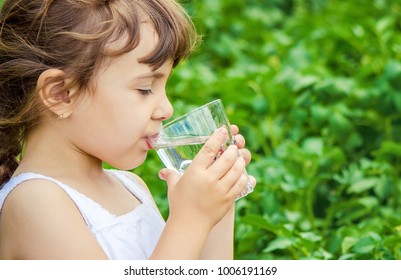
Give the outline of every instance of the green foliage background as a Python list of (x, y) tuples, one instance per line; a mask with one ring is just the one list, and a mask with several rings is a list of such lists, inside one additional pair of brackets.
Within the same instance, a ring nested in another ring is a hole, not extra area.
[[(169, 85), (169, 93), (178, 115), (196, 106), (220, 97), (225, 105), (231, 122), (237, 124), (247, 140), (247, 146), (252, 152), (254, 158), (247, 171), (258, 179), (258, 184), (254, 193), (238, 201), (236, 206), (235, 259), (401, 259), (401, 53), (401, 2), (388, 0), (269, 0), (188, 0), (186, 6), (193, 17), (198, 31), (204, 35), (204, 41), (197, 53), (175, 71)], [(148, 164), (137, 170), (153, 189), (162, 206), (165, 202), (163, 186), (156, 177), (155, 168), (159, 166), (158, 160), (151, 155)]]
[[(198, 30), (203, 36), (203, 43), (195, 54), (175, 70), (168, 85), (168, 91), (175, 108), (176, 116), (216, 98), (222, 99), (232, 123), (237, 124), (247, 140), (247, 148), (253, 153), (253, 160), (247, 169), (258, 181), (256, 191), (236, 204), (235, 259), (401, 259), (401, 2), (395, 0), (194, 0), (183, 2), (192, 16)], [(157, 171), (163, 166), (155, 153), (151, 152), (146, 163), (135, 170), (149, 185), (164, 215), (168, 215), (165, 183), (157, 179)]]

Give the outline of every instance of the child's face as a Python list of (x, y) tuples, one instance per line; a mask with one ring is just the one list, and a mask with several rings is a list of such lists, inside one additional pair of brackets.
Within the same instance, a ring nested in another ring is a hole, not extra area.
[(172, 70), (172, 62), (168, 61), (155, 71), (148, 65), (139, 63), (138, 60), (152, 51), (157, 41), (157, 36), (149, 24), (143, 24), (141, 42), (134, 50), (119, 57), (112, 58), (105, 68), (100, 70), (96, 76), (94, 93), (85, 93), (80, 96), (71, 116), (71, 120), (68, 128), (74, 145), (81, 151), (110, 164), (116, 168), (127, 170), (138, 166), (145, 160), (149, 147), (147, 143), (147, 137), (156, 133), (162, 122), (172, 116), (173, 109), (166, 95), (165, 88), (169, 76)]

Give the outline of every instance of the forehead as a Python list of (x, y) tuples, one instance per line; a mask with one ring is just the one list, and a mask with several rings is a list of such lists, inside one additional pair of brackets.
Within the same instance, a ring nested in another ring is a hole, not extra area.
[[(152, 54), (158, 43), (159, 37), (155, 29), (152, 24), (148, 21), (142, 21), (140, 25), (140, 30), (138, 40), (138, 44), (134, 48), (122, 53), (119, 52), (127, 45), (127, 40), (132, 39), (127, 34), (122, 36), (118, 40), (114, 40), (110, 42), (106, 45), (106, 53), (110, 53), (110, 55), (105, 55), (103, 58), (101, 63), (98, 68), (98, 71), (102, 72), (108, 68), (111, 64), (121, 60), (128, 60), (132, 63), (137, 64), (141, 64), (140, 60), (148, 55)], [(118, 54), (113, 56), (113, 53)]]

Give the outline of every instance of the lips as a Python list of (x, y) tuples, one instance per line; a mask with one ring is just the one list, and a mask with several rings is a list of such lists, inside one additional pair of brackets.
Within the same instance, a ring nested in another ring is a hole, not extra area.
[(146, 138), (146, 142), (149, 150), (155, 149), (154, 148), (150, 139), (151, 138)]
[(146, 137), (146, 141), (149, 149), (153, 149), (155, 148), (153, 144), (158, 138), (159, 137), (159, 133), (158, 132), (151, 135)]

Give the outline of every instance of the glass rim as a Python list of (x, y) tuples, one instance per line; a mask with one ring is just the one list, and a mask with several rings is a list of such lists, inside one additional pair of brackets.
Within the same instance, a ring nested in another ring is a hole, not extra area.
[[(163, 128), (170, 126), (172, 124), (185, 118), (189, 115), (194, 113), (195, 112), (202, 110), (207, 107), (214, 104), (220, 104), (222, 107), (224, 109), (224, 107), (221, 99), (216, 99), (214, 100), (209, 102), (188, 112), (173, 119), (162, 125)], [(225, 112), (223, 109), (224, 113), (225, 115)]]

